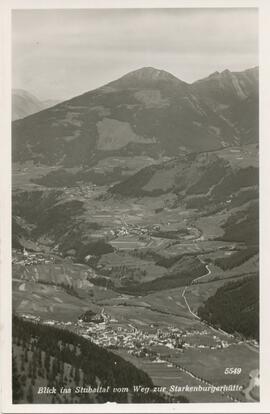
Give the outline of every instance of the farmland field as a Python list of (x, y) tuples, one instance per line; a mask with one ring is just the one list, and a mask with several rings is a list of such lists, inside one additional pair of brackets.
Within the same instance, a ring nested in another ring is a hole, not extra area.
[[(139, 358), (133, 357), (128, 354), (124, 351), (120, 351), (119, 354), (139, 368), (143, 369), (149, 374), (153, 381), (155, 386), (162, 386), (169, 390), (171, 385), (183, 387), (187, 385), (190, 387), (198, 387), (199, 385), (203, 385), (200, 381), (192, 377), (188, 374), (184, 372), (172, 364), (172, 359), (168, 362), (158, 363), (152, 363), (143, 358)], [(198, 401), (198, 399), (202, 402), (228, 402), (228, 399), (219, 392), (212, 393), (209, 391), (204, 392), (198, 391), (189, 392), (185, 391), (178, 392), (174, 391), (172, 395), (183, 395), (188, 398), (189, 402), (194, 402)]]

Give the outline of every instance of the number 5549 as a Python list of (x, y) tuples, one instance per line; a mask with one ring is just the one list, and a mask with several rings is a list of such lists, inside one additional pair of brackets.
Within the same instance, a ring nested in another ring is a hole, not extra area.
[(225, 368), (224, 374), (227, 375), (239, 375), (241, 373), (242, 369), (240, 368)]

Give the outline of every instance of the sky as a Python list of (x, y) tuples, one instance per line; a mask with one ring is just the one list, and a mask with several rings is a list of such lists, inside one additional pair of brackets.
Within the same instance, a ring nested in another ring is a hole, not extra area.
[(12, 87), (26, 90), (42, 100), (51, 99), (64, 100), (96, 88), (116, 79), (133, 70), (148, 66), (168, 71), (182, 80), (190, 83), (214, 72), (223, 70), (240, 71), (258, 65), (258, 17), (257, 10), (253, 8), (209, 8), (183, 9), (76, 9), (14, 10), (12, 14)]

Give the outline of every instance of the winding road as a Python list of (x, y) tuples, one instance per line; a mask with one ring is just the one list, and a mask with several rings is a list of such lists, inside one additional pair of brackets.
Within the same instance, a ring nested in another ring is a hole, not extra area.
[[(199, 257), (198, 257), (201, 262), (201, 263), (205, 265), (207, 270), (207, 273), (197, 278), (193, 279), (191, 283), (185, 287), (182, 293), (182, 296), (185, 302), (187, 308), (189, 312), (192, 316), (198, 320), (200, 320), (199, 316), (191, 310), (190, 306), (187, 299), (186, 294), (188, 288), (193, 285), (199, 280), (208, 276), (212, 274), (211, 270), (207, 264)], [(220, 333), (228, 337), (234, 338), (233, 337), (235, 336), (226, 332), (220, 328), (215, 328), (212, 326), (201, 320), (201, 323), (216, 333)], [(248, 349), (253, 351), (259, 353), (259, 348), (252, 344), (245, 341), (239, 341), (239, 344), (242, 344), (248, 348)]]
[[(197, 319), (200, 320), (199, 316), (192, 311), (189, 304), (186, 295), (187, 288), (195, 284), (195, 282), (204, 278), (212, 274), (210, 267), (209, 269), (209, 265), (205, 264), (205, 263), (199, 256), (199, 260), (200, 260), (202, 264), (204, 264), (207, 270), (207, 273), (203, 275), (192, 280), (192, 281), (189, 285), (185, 286), (185, 287), (182, 293), (182, 296), (184, 300), (188, 310), (191, 315)], [(224, 335), (228, 337), (233, 337), (233, 335), (226, 332), (219, 328), (220, 329), (217, 329), (206, 323), (202, 321), (201, 322), (201, 323), (209, 328), (214, 332), (218, 333), (222, 333)]]
[[(186, 291), (188, 287), (192, 285), (197, 281), (205, 277), (210, 275), (211, 274), (211, 270), (210, 270), (208, 265), (206, 265), (207, 271), (209, 271), (205, 274), (197, 278), (193, 279), (190, 285), (185, 286), (185, 287), (182, 293), (182, 296), (188, 309), (188, 310), (192, 315), (194, 317), (197, 319), (200, 319), (197, 314), (196, 314), (193, 312), (192, 311), (186, 297)], [(200, 259), (202, 263), (203, 263), (201, 259)]]

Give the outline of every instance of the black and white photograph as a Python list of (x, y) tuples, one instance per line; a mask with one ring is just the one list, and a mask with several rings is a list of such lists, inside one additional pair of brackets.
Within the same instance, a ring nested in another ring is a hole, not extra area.
[(11, 136), (12, 182), (11, 229), (12, 293), (11, 305), (12, 403), (15, 407), (36, 407), (68, 404), (94, 406), (112, 403), (114, 412), (123, 405), (171, 404), (180, 412), (193, 403), (198, 410), (202, 403), (238, 404), (244, 411), (245, 403), (260, 404), (260, 345), (259, 134), (259, 11), (257, 7), (205, 7), (201, 0), (201, 7), (126, 7), (121, 7), (61, 8), (15, 8), (11, 10)]

